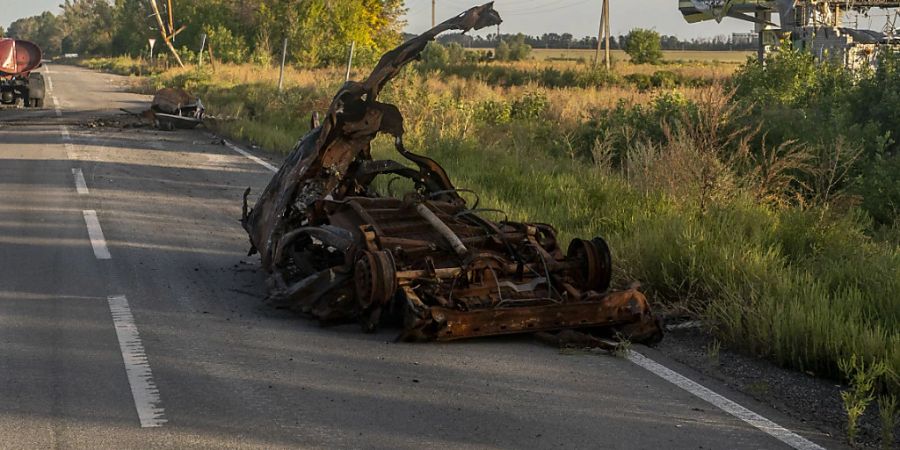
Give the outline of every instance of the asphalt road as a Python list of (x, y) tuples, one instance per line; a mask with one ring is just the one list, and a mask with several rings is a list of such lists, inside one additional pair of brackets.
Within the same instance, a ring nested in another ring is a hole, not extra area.
[[(272, 172), (215, 141), (203, 131), (159, 132), (151, 129), (85, 126), (96, 118), (116, 118), (122, 109), (146, 109), (149, 97), (123, 92), (124, 78), (72, 67), (52, 65), (49, 72), (60, 113), (49, 98), (45, 110), (0, 110), (0, 448), (576, 448), (783, 448), (784, 443), (624, 358), (583, 353), (566, 354), (523, 336), (445, 344), (394, 343), (394, 330), (366, 336), (353, 326), (322, 328), (312, 321), (264, 306), (265, 285), (256, 257), (247, 257), (248, 241), (239, 223), (241, 192), (249, 185), (259, 193)], [(823, 446), (834, 444), (797, 422), (677, 366), (650, 349), (640, 349), (645, 355)], [(85, 181), (79, 194), (73, 169), (80, 169)]]

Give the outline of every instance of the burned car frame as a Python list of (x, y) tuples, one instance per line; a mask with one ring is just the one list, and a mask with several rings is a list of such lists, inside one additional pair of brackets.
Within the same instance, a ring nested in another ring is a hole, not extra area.
[[(609, 291), (612, 267), (609, 249), (603, 239), (574, 239), (563, 252), (552, 226), (539, 223), (495, 222), (484, 218), (476, 203), (470, 207), (438, 162), (405, 149), (403, 118), (396, 106), (376, 101), (383, 87), (442, 31), (481, 29), (502, 22), (491, 2), (464, 12), (385, 54), (365, 82), (346, 82), (334, 98), (321, 124), (315, 123), (312, 131), (300, 140), (250, 210), (248, 206), (249, 189), (245, 192), (242, 221), (252, 244), (251, 254), (259, 251), (263, 268), (270, 274), (270, 302), (314, 316), (324, 323), (358, 320), (368, 332), (391, 320), (402, 323), (402, 338), (409, 340), (451, 340), (481, 336), (568, 329), (588, 329), (619, 333), (635, 341), (654, 342), (663, 332), (645, 297), (635, 289)], [(372, 186), (379, 174), (407, 179), (416, 189), (401, 197), (381, 197)], [(372, 159), (371, 142), (379, 132), (393, 136), (396, 150), (408, 163)]]

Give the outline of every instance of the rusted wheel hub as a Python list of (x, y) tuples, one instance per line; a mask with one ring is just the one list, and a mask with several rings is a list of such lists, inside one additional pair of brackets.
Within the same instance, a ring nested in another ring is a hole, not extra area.
[(392, 298), (397, 288), (396, 270), (391, 255), (385, 251), (361, 251), (357, 258), (355, 266), (354, 277), (356, 295), (360, 305), (364, 310), (387, 305)]
[(607, 243), (601, 237), (596, 237), (590, 241), (582, 239), (572, 239), (566, 255), (578, 265), (572, 272), (576, 279), (584, 288), (599, 292), (605, 292), (609, 287), (611, 282), (612, 270), (611, 254)]

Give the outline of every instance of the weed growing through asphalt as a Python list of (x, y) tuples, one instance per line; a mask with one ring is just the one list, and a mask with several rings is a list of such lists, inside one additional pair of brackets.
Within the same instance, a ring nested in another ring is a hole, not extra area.
[(886, 450), (893, 447), (894, 439), (894, 430), (897, 425), (897, 398), (893, 395), (883, 395), (878, 398), (879, 411), (881, 426), (881, 447)]
[(885, 363), (879, 362), (869, 364), (862, 358), (853, 355), (848, 359), (843, 359), (838, 362), (839, 368), (849, 382), (849, 388), (841, 392), (841, 396), (847, 417), (847, 439), (851, 445), (855, 445), (858, 432), (858, 421), (875, 397), (875, 389), (877, 381), (887, 373), (887, 367)]
[(713, 339), (706, 347), (707, 357), (707, 362), (710, 367), (718, 366), (720, 361), (719, 360), (721, 346), (721, 342), (717, 339)]
[(626, 358), (632, 346), (631, 341), (623, 334), (616, 332), (615, 339), (618, 343), (613, 351), (613, 355), (620, 358)]

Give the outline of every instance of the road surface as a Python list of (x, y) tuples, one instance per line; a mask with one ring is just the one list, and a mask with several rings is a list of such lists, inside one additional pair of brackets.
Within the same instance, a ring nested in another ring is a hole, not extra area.
[[(53, 65), (44, 69), (53, 86), (45, 110), (0, 110), (0, 447), (5, 448), (568, 448), (790, 448), (783, 442), (624, 358), (583, 353), (566, 354), (523, 336), (443, 344), (394, 343), (395, 330), (363, 335), (355, 326), (320, 328), (315, 322), (264, 306), (265, 285), (256, 257), (246, 257), (249, 244), (239, 222), (242, 191), (249, 186), (259, 193), (272, 174), (267, 168), (217, 142), (203, 131), (160, 132), (145, 128), (89, 127), (98, 118), (122, 118), (119, 109), (145, 110), (149, 97), (123, 92), (124, 78), (66, 66)], [(648, 348), (642, 353), (822, 446), (834, 444), (799, 423), (679, 368)], [(277, 156), (254, 153), (278, 166)]]

